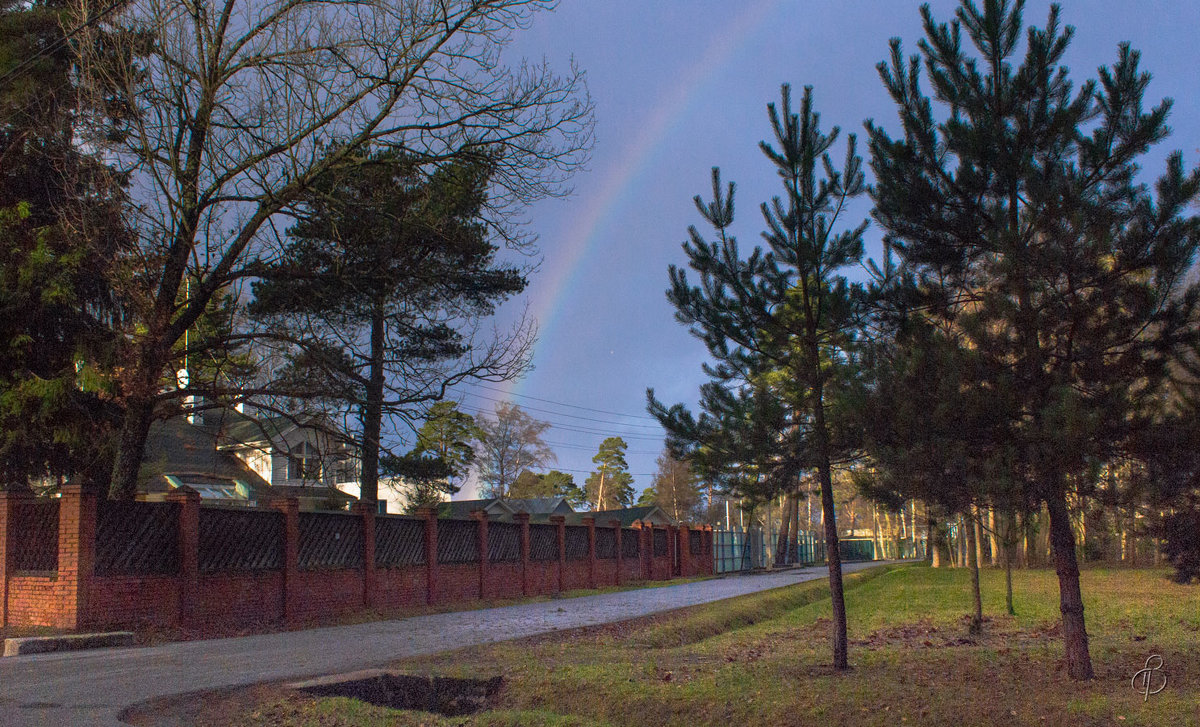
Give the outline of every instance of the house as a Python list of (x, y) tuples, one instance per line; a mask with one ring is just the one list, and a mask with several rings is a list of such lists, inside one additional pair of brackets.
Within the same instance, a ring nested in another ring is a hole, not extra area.
[(597, 525), (606, 525), (613, 520), (619, 521), (622, 527), (633, 527), (639, 525), (673, 526), (679, 524), (658, 506), (650, 505), (608, 510), (603, 510), (579, 513), (567, 520), (568, 524), (577, 524), (582, 517), (594, 517)]
[(257, 418), (229, 409), (216, 409), (196, 418), (178, 417), (153, 423), (146, 445), (139, 485), (141, 499), (158, 500), (171, 490), (184, 484), (197, 490), (205, 502), (248, 506), (259, 505), (271, 497), (296, 496), (304, 510), (343, 509), (356, 499), (338, 488), (348, 481), (357, 485), (357, 461), (353, 451), (311, 420), (282, 417)]
[(564, 496), (522, 499), (492, 498), (450, 501), (442, 504), (439, 510), (439, 516), (451, 518), (468, 518), (473, 511), (482, 510), (488, 514), (489, 519), (505, 522), (512, 522), (517, 512), (526, 512), (531, 515), (530, 522), (548, 522), (550, 515), (571, 515), (575, 512)]

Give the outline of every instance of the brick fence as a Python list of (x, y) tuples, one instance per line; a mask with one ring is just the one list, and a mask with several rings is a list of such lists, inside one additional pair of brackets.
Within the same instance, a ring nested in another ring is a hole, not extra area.
[(0, 626), (48, 626), (65, 629), (143, 626), (248, 628), (281, 622), (293, 624), (364, 610), (386, 611), (403, 607), (551, 594), (567, 590), (713, 573), (712, 528), (660, 526), (622, 528), (618, 521), (567, 526), (562, 516), (552, 516), (550, 524), (530, 524), (528, 514), (518, 513), (515, 524), (490, 521), (479, 511), (469, 520), (437, 519), (434, 509), (421, 510), (416, 517), (378, 515), (358, 505), (351, 513), (300, 513), (296, 498), (273, 500), (267, 508), (201, 507), (199, 495), (185, 487), (172, 493), (165, 503), (111, 503), (75, 486), (66, 486), (57, 500), (36, 499), (24, 493), (0, 492)]

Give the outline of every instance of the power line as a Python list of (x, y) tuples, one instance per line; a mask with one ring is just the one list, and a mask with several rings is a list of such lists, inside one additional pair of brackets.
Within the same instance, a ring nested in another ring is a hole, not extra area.
[[(546, 444), (565, 448), (589, 451), (595, 451), (597, 447), (590, 447), (581, 445), (543, 440)], [(649, 455), (656, 455), (661, 452), (648, 450), (626, 450), (626, 454)]]
[(658, 421), (654, 417), (638, 414), (629, 414), (594, 408), (571, 404), (566, 403), (513, 392), (507, 392), (501, 389), (472, 382), (464, 382), (466, 385), (483, 389), (497, 393), (529, 399), (541, 402), (575, 409), (631, 418), (637, 418), (652, 421)]
[[(569, 469), (558, 467), (552, 467), (550, 469), (573, 474), (583, 474), (590, 475), (594, 473), (594, 471)], [(631, 476), (636, 477), (655, 477), (657, 473), (627, 473)]]
[[(625, 427), (639, 427), (649, 429), (661, 429), (660, 425), (649, 425), (633, 423), (614, 422), (614, 421), (564, 413), (530, 406), (524, 406), (523, 409), (559, 416)], [(505, 400), (468, 392), (461, 392), (467, 395), (497, 403), (503, 403)]]
[[(624, 439), (658, 442), (662, 442), (662, 437), (640, 432), (631, 433), (609, 430), (590, 429), (571, 424), (563, 424), (551, 421), (550, 423), (556, 430), (602, 436), (618, 436)], [(458, 402), (460, 408), (471, 413), (482, 415), (487, 415), (492, 413), (483, 409)]]

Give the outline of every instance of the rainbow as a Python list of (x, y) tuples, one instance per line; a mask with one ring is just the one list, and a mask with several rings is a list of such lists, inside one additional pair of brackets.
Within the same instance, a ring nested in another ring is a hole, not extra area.
[[(779, 0), (763, 0), (748, 6), (727, 29), (716, 37), (703, 54), (676, 83), (652, 112), (633, 141), (623, 151), (617, 162), (606, 171), (597, 193), (593, 195), (569, 235), (554, 247), (552, 254), (546, 254), (544, 272), (534, 284), (534, 294), (529, 306), (530, 313), (539, 326), (539, 341), (553, 339), (557, 321), (558, 301), (573, 285), (583, 270), (604, 224), (636, 190), (639, 176), (655, 157), (657, 151), (681, 119), (685, 117), (708, 80), (719, 72), (768, 20)], [(523, 393), (523, 380), (502, 385), (508, 393)]]

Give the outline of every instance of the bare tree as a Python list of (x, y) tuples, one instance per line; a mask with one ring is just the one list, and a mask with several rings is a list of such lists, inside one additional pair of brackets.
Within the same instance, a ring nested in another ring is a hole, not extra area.
[(479, 450), (476, 457), (483, 490), (493, 497), (507, 497), (511, 486), (522, 471), (528, 468), (538, 468), (556, 460), (554, 453), (541, 439), (541, 435), (550, 427), (549, 423), (532, 418), (517, 405), (502, 401), (495, 408), (495, 419), (481, 419), (477, 423), (484, 435), (479, 439)]
[(514, 246), (527, 245), (515, 215), (531, 200), (563, 193), (566, 176), (584, 162), (591, 140), (592, 106), (577, 68), (558, 76), (543, 64), (506, 67), (499, 57), (513, 34), (555, 3), (545, 0), (189, 0), (139, 0), (105, 17), (97, 29), (135, 30), (124, 53), (80, 58), (84, 88), (101, 97), (131, 99), (130, 121), (118, 129), (109, 124), (90, 129), (87, 139), (130, 174), (133, 220), (139, 247), (125, 262), (127, 294), (140, 322), (130, 333), (118, 384), (125, 410), (110, 492), (115, 497), (132, 497), (149, 423), (185, 393), (163, 389), (162, 382), (183, 354), (180, 343), (214, 295), (237, 287), (276, 252), (288, 210), (319, 175), (351, 162), (364, 147), (391, 148), (430, 163), (481, 153), (496, 161), (487, 214), (493, 229)]

